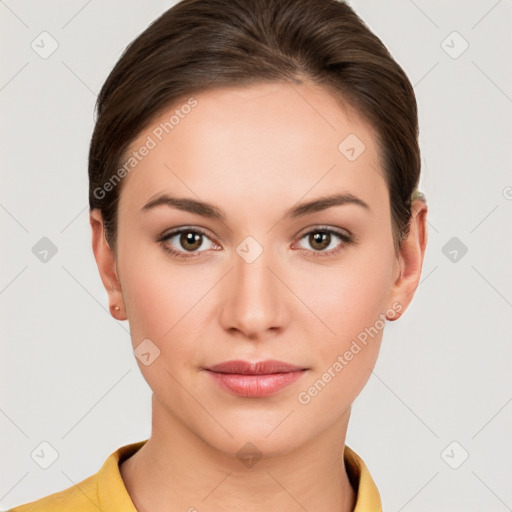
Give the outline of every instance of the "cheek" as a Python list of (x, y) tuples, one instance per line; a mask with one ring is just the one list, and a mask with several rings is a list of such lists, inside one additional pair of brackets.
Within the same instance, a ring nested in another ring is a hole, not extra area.
[[(309, 338), (314, 339), (314, 330), (317, 331), (312, 361), (313, 370), (309, 378), (301, 388), (302, 394), (297, 397), (298, 401), (312, 417), (322, 415), (331, 420), (348, 408), (367, 382), (376, 363), (386, 322), (385, 317), (387, 292), (389, 284), (387, 265), (373, 265), (371, 272), (365, 273), (363, 267), (358, 265), (341, 269), (339, 273), (331, 272), (320, 280), (317, 273), (315, 287), (311, 281), (308, 288), (314, 291), (310, 307), (321, 318), (322, 326), (315, 317), (309, 325), (312, 329)], [(320, 328), (323, 335), (318, 334)]]
[[(199, 325), (193, 319), (200, 311), (201, 306), (200, 299), (205, 293), (196, 279), (179, 269), (170, 270), (169, 266), (140, 269), (139, 259), (130, 271), (125, 272), (126, 287), (123, 288), (130, 325), (130, 332), (132, 344), (140, 371), (150, 388), (165, 403), (187, 408), (186, 396), (182, 396), (179, 384), (171, 377), (176, 376), (179, 383), (184, 367), (196, 359), (198, 334), (192, 325)], [(137, 356), (148, 351), (154, 359), (147, 365)], [(145, 343), (143, 350), (136, 348), (146, 339), (151, 340), (151, 344)]]
[(346, 259), (335, 269), (325, 267), (303, 282), (301, 293), (308, 298), (307, 304), (317, 317), (312, 316), (309, 338), (314, 340), (314, 331), (317, 331), (314, 355), (314, 370), (304, 392), (309, 385), (314, 385), (313, 394), (319, 390), (318, 399), (310, 395), (312, 407), (320, 412), (322, 404), (334, 414), (341, 408), (348, 406), (359, 393), (367, 381), (376, 362), (386, 321), (385, 316), (393, 266), (392, 252), (379, 248), (369, 246), (366, 250), (354, 251), (352, 256)]
[(154, 247), (150, 249), (132, 247), (124, 252), (125, 256), (122, 262), (123, 292), (134, 345), (146, 338), (153, 340), (163, 352), (174, 338), (180, 337), (180, 333), (186, 332), (194, 313), (200, 305), (200, 299), (206, 292), (204, 280), (197, 279), (192, 266), (181, 266), (173, 265), (166, 261), (166, 257), (162, 249)]
[(375, 259), (356, 252), (352, 258), (348, 259), (335, 268), (317, 268), (315, 272), (301, 273), (303, 277), (295, 282), (302, 283), (296, 292), (316, 315), (310, 315), (323, 323), (323, 330), (327, 338), (335, 340), (339, 343), (345, 342), (358, 334), (361, 330), (374, 324), (386, 310), (391, 282), (392, 262), (390, 258)]

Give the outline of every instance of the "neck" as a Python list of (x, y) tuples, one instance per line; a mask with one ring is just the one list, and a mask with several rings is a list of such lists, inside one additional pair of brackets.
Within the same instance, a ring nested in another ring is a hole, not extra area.
[(350, 483), (344, 464), (343, 453), (350, 409), (337, 425), (291, 451), (271, 457), (263, 457), (252, 463), (247, 460), (243, 463), (236, 455), (229, 455), (213, 447), (192, 432), (176, 418), (170, 416), (153, 396), (153, 425), (151, 438), (135, 454), (120, 464), (121, 475), (132, 501), (139, 512), (164, 512), (184, 511), (219, 512), (235, 510), (254, 511), (326, 511), (352, 512), (355, 506), (356, 494)]

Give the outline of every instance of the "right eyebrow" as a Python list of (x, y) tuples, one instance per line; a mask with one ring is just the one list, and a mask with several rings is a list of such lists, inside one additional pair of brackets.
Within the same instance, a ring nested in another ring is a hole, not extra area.
[(141, 212), (147, 211), (159, 206), (164, 205), (205, 217), (218, 219), (223, 221), (225, 218), (224, 212), (219, 208), (209, 203), (189, 198), (179, 198), (173, 197), (167, 194), (163, 194), (151, 200), (141, 208)]

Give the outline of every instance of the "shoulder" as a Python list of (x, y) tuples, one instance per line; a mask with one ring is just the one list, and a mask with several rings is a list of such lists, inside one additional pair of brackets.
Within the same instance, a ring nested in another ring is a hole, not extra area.
[(97, 473), (85, 479), (78, 483), (63, 490), (44, 497), (37, 500), (20, 505), (10, 509), (4, 512), (87, 512), (92, 511), (97, 512), (98, 508), (97, 503), (96, 491), (97, 487)]
[(118, 510), (124, 512), (137, 512), (126, 489), (119, 470), (119, 463), (132, 455), (146, 443), (147, 439), (123, 446), (110, 454), (98, 472), (65, 489), (34, 501), (17, 506), (3, 512), (92, 512)]
[[(70, 487), (37, 500), (14, 507), (4, 512), (96, 512), (100, 510), (122, 510), (126, 512), (137, 512), (127, 492), (119, 472), (119, 462), (134, 454), (147, 440), (121, 447), (109, 456), (99, 472)], [(357, 493), (357, 502), (354, 512), (382, 512), (382, 507), (378, 490), (362, 458), (354, 451), (345, 445), (344, 459), (348, 475)]]

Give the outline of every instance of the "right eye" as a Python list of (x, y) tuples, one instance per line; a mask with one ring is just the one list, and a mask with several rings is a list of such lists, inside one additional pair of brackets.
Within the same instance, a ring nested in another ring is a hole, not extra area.
[(196, 228), (180, 228), (167, 233), (157, 240), (163, 247), (167, 251), (177, 258), (196, 258), (201, 256), (200, 253), (206, 251), (197, 251), (203, 245), (205, 237), (213, 246), (218, 247), (203, 231)]

